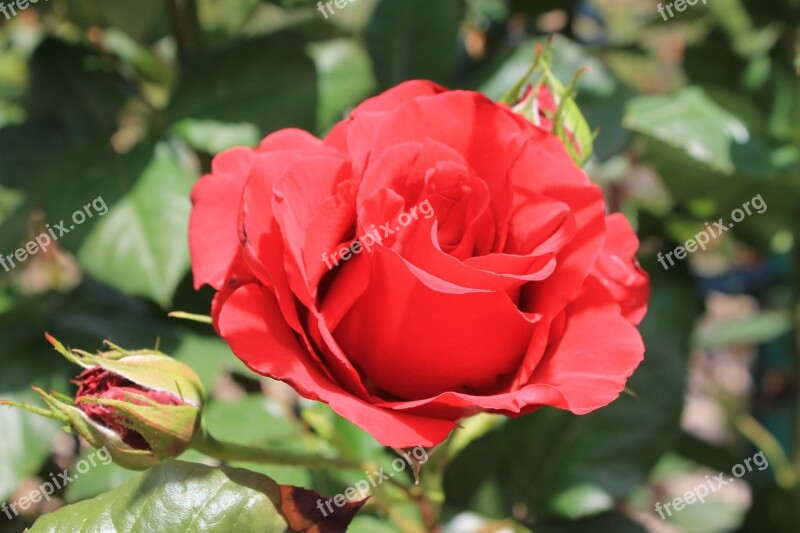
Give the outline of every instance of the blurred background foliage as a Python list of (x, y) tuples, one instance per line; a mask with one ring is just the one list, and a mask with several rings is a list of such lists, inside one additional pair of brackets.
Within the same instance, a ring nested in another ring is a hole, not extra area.
[[(393, 454), (323, 406), (300, 400), (282, 384), (257, 380), (209, 330), (165, 318), (170, 309), (207, 313), (212, 293), (192, 290), (186, 236), (192, 183), (209, 168), (213, 155), (234, 145), (256, 145), (261, 137), (282, 127), (300, 127), (321, 135), (363, 99), (407, 79), (422, 78), (499, 97), (528, 68), (535, 44), (555, 32), (555, 67), (565, 83), (583, 65), (591, 69), (578, 83), (580, 106), (599, 135), (587, 173), (605, 189), (610, 210), (624, 212), (637, 228), (642, 240), (641, 260), (654, 281), (651, 309), (642, 327), (648, 351), (626, 394), (606, 410), (580, 417), (548, 409), (514, 420), (474, 419), (466, 424), (479, 437), (466, 442), (445, 476), (447, 532), (490, 531), (515, 523), (537, 532), (655, 532), (800, 531), (800, 438), (798, 331), (800, 162), (800, 2), (792, 0), (703, 0), (665, 21), (653, 0), (353, 0), (325, 18), (313, 0), (53, 0), (36, 4), (7, 21), (0, 15), (0, 253), (7, 255), (100, 195), (111, 210), (76, 227), (53, 248), (0, 275), (0, 398), (31, 399), (30, 384), (70, 392), (70, 373), (42, 337), (47, 330), (71, 346), (93, 350), (105, 338), (132, 349), (155, 345), (195, 367), (211, 392), (210, 429), (231, 440), (289, 450), (341, 453), (389, 465)], [(0, 501), (10, 502), (88, 453), (48, 421), (10, 409), (0, 409)], [(759, 451), (766, 452), (771, 466), (662, 521), (652, 509)], [(20, 531), (40, 514), (108, 490), (134, 475), (113, 465), (95, 469), (12, 523), (0, 514), (0, 531)], [(666, 272), (655, 259), (760, 193), (768, 207)], [(410, 530), (419, 519), (410, 507), (393, 504), (391, 488), (368, 504), (351, 529), (371, 533)], [(335, 494), (354, 482), (343, 473), (266, 466), (260, 470), (279, 481)]]

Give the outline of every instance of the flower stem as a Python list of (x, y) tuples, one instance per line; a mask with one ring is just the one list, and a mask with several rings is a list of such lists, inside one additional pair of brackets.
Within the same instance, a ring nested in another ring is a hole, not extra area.
[(299, 466), (307, 468), (326, 468), (356, 470), (361, 470), (365, 467), (362, 463), (339, 458), (332, 458), (315, 455), (273, 450), (241, 445), (217, 440), (201, 427), (192, 440), (190, 447), (208, 456), (224, 461), (238, 461), (262, 464), (269, 464), (293, 466)]
[(434, 464), (427, 465), (425, 470), (421, 476), (421, 489), (420, 493), (416, 499), (417, 506), (426, 529), (431, 532), (438, 532), (442, 531), (440, 522), (441, 514), (441, 506), (444, 500), (443, 482), (445, 461), (443, 456), (432, 455), (430, 460)]
[(761, 424), (752, 416), (746, 413), (740, 415), (734, 419), (734, 425), (736, 429), (766, 455), (775, 472), (775, 477), (777, 485), (786, 490), (794, 488), (797, 484), (797, 477), (792, 467), (791, 463), (779, 441)]
[(429, 452), (427, 460), (419, 471), (418, 483), (416, 486), (407, 488), (405, 492), (417, 507), (421, 519), (426, 530), (430, 533), (438, 533), (442, 532), (441, 517), (441, 508), (445, 498), (443, 485), (445, 471), (450, 459), (449, 448), (454, 442), (454, 432), (443, 442)]
[(168, 313), (168, 317), (191, 321), (211, 325), (212, 323), (212, 318), (209, 316), (196, 314), (180, 311), (175, 311)]

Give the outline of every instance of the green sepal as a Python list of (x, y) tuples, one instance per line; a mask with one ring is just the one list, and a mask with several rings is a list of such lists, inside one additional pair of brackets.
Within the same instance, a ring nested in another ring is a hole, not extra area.
[(61, 401), (40, 389), (35, 389), (50, 407), (53, 414), (58, 417), (70, 426), (73, 432), (81, 436), (94, 448), (105, 448), (111, 456), (113, 461), (123, 467), (134, 470), (145, 470), (161, 462), (154, 454), (147, 450), (138, 450), (131, 447), (124, 442), (119, 434), (94, 421), (79, 408)]
[[(121, 416), (116, 422), (138, 433), (143, 437), (159, 460), (176, 457), (185, 451), (192, 439), (198, 426), (200, 412), (197, 408), (186, 405), (180, 405), (176, 406), (159, 404), (144, 396), (132, 394), (129, 401), (99, 398), (79, 398), (83, 402), (103, 405), (114, 408)], [(139, 405), (133, 401), (151, 401), (150, 405)]]

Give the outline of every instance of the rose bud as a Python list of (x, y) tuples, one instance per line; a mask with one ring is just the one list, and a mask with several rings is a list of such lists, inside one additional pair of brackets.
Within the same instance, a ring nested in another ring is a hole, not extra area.
[[(551, 69), (551, 42), (543, 49), (539, 47), (532, 67), (504, 99), (514, 110), (539, 128), (560, 138), (574, 162), (580, 166), (584, 165), (592, 155), (594, 135), (574, 99), (578, 80), (587, 70), (581, 68), (574, 76), (570, 84), (566, 87), (560, 82)], [(538, 76), (534, 84), (527, 81), (534, 74)]]
[(192, 369), (172, 358), (154, 350), (127, 351), (110, 343), (111, 351), (94, 355), (78, 350), (69, 350), (50, 335), (45, 335), (59, 353), (85, 369), (73, 382), (79, 386), (74, 400), (56, 393), (49, 394), (35, 388), (49, 406), (49, 411), (25, 405), (5, 402), (63, 422), (95, 448), (106, 447), (115, 462), (129, 469), (142, 470), (179, 455), (188, 447), (199, 425), (204, 393), (199, 378)]
[(553, 94), (546, 85), (539, 85), (538, 88), (534, 88), (533, 84), (528, 84), (523, 95), (513, 106), (513, 110), (522, 115), (537, 126), (549, 132), (553, 132), (553, 120), (558, 107)]

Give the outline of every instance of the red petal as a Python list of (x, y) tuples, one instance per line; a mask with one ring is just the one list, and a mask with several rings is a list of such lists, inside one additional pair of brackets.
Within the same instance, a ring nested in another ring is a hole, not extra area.
[(622, 214), (617, 213), (607, 216), (606, 221), (606, 240), (603, 250), (598, 259), (592, 272), (593, 276), (600, 280), (619, 304), (625, 317), (635, 325), (639, 324), (646, 313), (650, 293), (649, 278), (645, 271), (640, 267), (635, 255), (639, 245), (638, 239), (630, 224)]
[(451, 421), (424, 417), (382, 409), (369, 404), (347, 392), (327, 377), (303, 349), (290, 328), (286, 325), (273, 294), (262, 287), (253, 284), (237, 289), (223, 306), (219, 321), (221, 333), (235, 354), (250, 368), (257, 373), (287, 382), (300, 394), (309, 399), (322, 401), (329, 404), (333, 410), (371, 434), (384, 445), (395, 447), (431, 446), (443, 440), (456, 425)]
[(255, 150), (244, 148), (234, 148), (216, 156), (212, 163), (212, 172), (199, 180), (194, 187), (191, 196), (194, 207), (190, 217), (189, 240), (195, 289), (207, 284), (219, 290), (234, 273), (238, 277), (247, 276), (246, 271), (237, 257), (239, 253), (239, 241), (237, 224), (244, 185), (256, 156)]
[(509, 415), (525, 413), (544, 405), (565, 409), (577, 414), (584, 414), (602, 407), (616, 399), (624, 388), (627, 380), (643, 359), (644, 345), (638, 330), (620, 314), (619, 307), (605, 288), (591, 277), (579, 295), (566, 309), (563, 315), (563, 329), (555, 340), (548, 345), (545, 355), (528, 383), (518, 390), (495, 395), (479, 396), (449, 392), (433, 398), (411, 402), (389, 402), (378, 405), (385, 407), (427, 416), (457, 418), (487, 410)]
[(376, 96), (365, 101), (353, 110), (352, 116), (356, 116), (363, 113), (375, 113), (393, 111), (399, 106), (407, 102), (423, 97), (436, 95), (441, 93), (448, 92), (448, 89), (430, 81), (424, 80), (412, 80), (400, 84)]
[(505, 293), (461, 287), (420, 270), (386, 248), (377, 248), (371, 256), (365, 256), (372, 264), (369, 285), (336, 329), (335, 336), (352, 361), (381, 389), (401, 398), (411, 399), (429, 397), (448, 390), (466, 391), (493, 386), (515, 372), (530, 340), (535, 324), (524, 316)]

